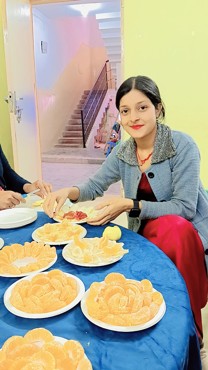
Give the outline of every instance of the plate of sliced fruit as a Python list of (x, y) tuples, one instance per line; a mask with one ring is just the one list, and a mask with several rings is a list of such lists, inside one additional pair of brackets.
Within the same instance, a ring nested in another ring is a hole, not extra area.
[(69, 340), (65, 338), (53, 335), (49, 330), (40, 327), (30, 330), (23, 336), (19, 336), (15, 335), (8, 338), (4, 343), (0, 350), (1, 356), (1, 363), (4, 369), (9, 369), (11, 367), (17, 369), (21, 369), (27, 367), (29, 357), (29, 364), (31, 369), (39, 368), (39, 364), (41, 363), (41, 368), (50, 369), (57, 369), (61, 368), (72, 369), (78, 369), (92, 370), (92, 364), (86, 355), (82, 344), (76, 340)]
[(14, 283), (7, 289), (4, 295), (4, 305), (13, 314), (20, 317), (34, 319), (38, 319), (52, 317), (63, 313), (71, 309), (79, 303), (85, 291), (84, 283), (74, 275), (62, 272), (61, 270), (56, 269), (48, 272), (43, 272), (25, 277)]
[(66, 219), (74, 223), (81, 224), (87, 222), (87, 219), (93, 218), (97, 215), (97, 211), (92, 207), (88, 206), (83, 206), (78, 204), (70, 206), (64, 205), (62, 208), (54, 218), (55, 222), (60, 222)]

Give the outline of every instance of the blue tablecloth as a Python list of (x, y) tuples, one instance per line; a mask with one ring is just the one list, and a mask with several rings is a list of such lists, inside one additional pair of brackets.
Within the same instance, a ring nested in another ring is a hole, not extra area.
[[(57, 246), (58, 260), (50, 269), (57, 268), (75, 275), (83, 281), (87, 290), (93, 281), (102, 281), (109, 272), (119, 272), (124, 274), (127, 278), (139, 280), (146, 278), (151, 280), (153, 286), (163, 294), (167, 308), (165, 315), (159, 323), (149, 329), (131, 333), (121, 333), (102, 329), (89, 322), (82, 313), (79, 304), (70, 311), (55, 317), (44, 319), (23, 319), (12, 314), (4, 307), (3, 298), (5, 290), (17, 279), (0, 277), (0, 347), (9, 336), (16, 335), (23, 335), (32, 328), (41, 327), (48, 328), (54, 335), (80, 341), (93, 365), (93, 370), (174, 370), (179, 369), (200, 370), (201, 366), (199, 348), (187, 291), (184, 281), (172, 262), (156, 247), (144, 238), (122, 227), (122, 234), (121, 240), (129, 251), (119, 262), (104, 267), (90, 268), (79, 267), (66, 262), (61, 256), (62, 248)], [(52, 222), (45, 213), (39, 212), (37, 220), (29, 225), (15, 229), (0, 230), (0, 236), (5, 240), (5, 246), (16, 242), (22, 244), (26, 241), (30, 241), (33, 230), (47, 222)], [(87, 231), (87, 237), (101, 237), (104, 227), (95, 227), (85, 224)]]

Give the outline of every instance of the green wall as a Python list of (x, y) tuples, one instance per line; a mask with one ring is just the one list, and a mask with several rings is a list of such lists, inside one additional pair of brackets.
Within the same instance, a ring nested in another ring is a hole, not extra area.
[(208, 143), (208, 106), (207, 102), (208, 96), (208, 49), (207, 45), (208, 35), (207, 21), (208, 17), (208, 0), (202, 0), (177, 0), (173, 1), (161, 0), (154, 1), (122, 0), (123, 6), (123, 37), (124, 41), (123, 46), (124, 51), (123, 62), (124, 79), (131, 76), (140, 74), (149, 76), (158, 84), (167, 111), (166, 122), (170, 127), (190, 134), (198, 144), (201, 154), (201, 178), (204, 185), (208, 189), (207, 149)]
[(11, 136), (10, 121), (9, 116), (8, 107), (4, 100), (4, 97), (6, 97), (8, 93), (6, 75), (6, 67), (5, 62), (4, 45), (3, 32), (1, 6), (0, 9), (0, 144), (1, 144), (5, 154), (11, 165), (13, 165), (13, 157)]

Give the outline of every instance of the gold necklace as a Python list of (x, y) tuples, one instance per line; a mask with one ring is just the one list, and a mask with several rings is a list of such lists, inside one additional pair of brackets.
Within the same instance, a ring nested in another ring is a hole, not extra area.
[(142, 159), (141, 158), (137, 150), (137, 157), (139, 164), (139, 166), (143, 166), (148, 159), (152, 156), (153, 152), (153, 150), (146, 158)]

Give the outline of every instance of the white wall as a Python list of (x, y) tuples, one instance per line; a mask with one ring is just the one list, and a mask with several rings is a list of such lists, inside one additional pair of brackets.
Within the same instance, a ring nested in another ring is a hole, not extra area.
[[(36, 9), (34, 7), (33, 12), (34, 44), (37, 90), (41, 143), (42, 152), (49, 150), (56, 143), (75, 108), (78, 103), (83, 91), (92, 87), (104, 64), (107, 57), (106, 52), (96, 19), (92, 17), (85, 18), (81, 17), (74, 17), (51, 19), (46, 17)], [(47, 53), (43, 54), (41, 51), (41, 41), (47, 42)]]

